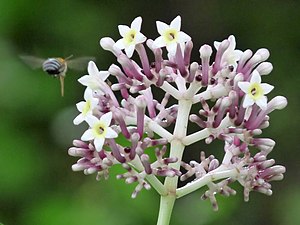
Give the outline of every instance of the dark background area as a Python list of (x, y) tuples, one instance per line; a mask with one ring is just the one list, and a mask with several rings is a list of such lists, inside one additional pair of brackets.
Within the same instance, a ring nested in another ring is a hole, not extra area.
[[(287, 169), (284, 180), (280, 182), (273, 182), (273, 195), (269, 197), (258, 193), (250, 193), (250, 202), (244, 204), (241, 186), (234, 185), (238, 192), (236, 196), (225, 198), (219, 196), (219, 212), (213, 212), (209, 202), (200, 200), (204, 188), (177, 201), (174, 209), (171, 225), (205, 224), (284, 225), (300, 224), (299, 155), (300, 148), (298, 141), (299, 132), (300, 32), (300, 1), (174, 1), (129, 1), (65, 0), (39, 1), (25, 0), (11, 1), (5, 0), (0, 2), (0, 138), (0, 221), (6, 225), (40, 225), (73, 224), (103, 225), (118, 224), (127, 225), (138, 224), (151, 225), (156, 223), (159, 203), (159, 198), (154, 190), (141, 192), (137, 199), (132, 200), (130, 196), (135, 186), (124, 184), (124, 181), (115, 179), (118, 169), (113, 170), (108, 181), (95, 182), (95, 177), (72, 172), (71, 165), (78, 159), (68, 156), (67, 150), (72, 144), (73, 138), (80, 138), (85, 126), (74, 127), (72, 120), (77, 114), (75, 104), (82, 100), (84, 88), (76, 80), (87, 72), (69, 71), (65, 83), (65, 97), (60, 97), (59, 82), (44, 74), (42, 70), (32, 71), (19, 59), (19, 55), (26, 54), (47, 58), (53, 56), (96, 56), (98, 69), (105, 70), (113, 63), (117, 63), (113, 55), (99, 47), (99, 41), (101, 37), (109, 36), (116, 40), (120, 38), (116, 25), (123, 24), (129, 25), (137, 15), (143, 18), (142, 33), (153, 40), (158, 36), (155, 21), (159, 20), (168, 23), (179, 14), (182, 18), (182, 30), (191, 36), (194, 44), (193, 61), (200, 61), (198, 51), (201, 45), (206, 44), (213, 45), (213, 40), (221, 41), (231, 34), (235, 35), (238, 49), (255, 51), (263, 47), (268, 48), (271, 54), (269, 60), (275, 68), (270, 75), (263, 77), (263, 82), (273, 84), (275, 88), (268, 97), (282, 95), (288, 98), (289, 103), (286, 109), (271, 113), (270, 127), (264, 130), (263, 137), (270, 137), (277, 143), (270, 157), (276, 159), (277, 164), (285, 165)], [(198, 157), (199, 150), (206, 150), (205, 144), (193, 145), (184, 157)], [(208, 148), (213, 153), (218, 151), (222, 152), (222, 146), (214, 143)]]

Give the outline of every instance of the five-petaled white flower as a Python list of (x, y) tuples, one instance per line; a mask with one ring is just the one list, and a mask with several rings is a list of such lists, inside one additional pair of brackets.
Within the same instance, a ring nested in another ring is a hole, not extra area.
[[(236, 50), (236, 44), (235, 37), (232, 35), (231, 34), (228, 38), (229, 44), (230, 42), (229, 46), (224, 53), (221, 60), (221, 64), (225, 66), (228, 65), (233, 65), (235, 69), (237, 65), (237, 61), (239, 61), (243, 53), (241, 50)], [(215, 41), (214, 43), (214, 47), (218, 50), (221, 43), (222, 42)]]
[(86, 88), (85, 92), (84, 93), (84, 97), (85, 101), (82, 101), (76, 104), (77, 109), (81, 112), (73, 121), (74, 124), (77, 125), (84, 121), (88, 117), (93, 116), (93, 110), (97, 105), (99, 100), (98, 99), (93, 97), (93, 92), (90, 88)]
[(136, 44), (143, 43), (146, 39), (146, 37), (140, 32), (141, 28), (142, 19), (141, 17), (137, 17), (132, 21), (131, 26), (132, 27), (129, 27), (125, 25), (119, 25), (118, 27), (120, 35), (124, 38), (119, 39), (115, 44), (115, 48), (116, 47), (120, 49), (125, 49), (125, 53), (130, 59), (135, 49)]
[(87, 117), (86, 120), (90, 127), (89, 129), (85, 131), (81, 138), (81, 140), (85, 141), (89, 141), (94, 140), (94, 144), (96, 149), (98, 152), (102, 150), (104, 142), (106, 138), (110, 139), (111, 138), (115, 138), (119, 135), (108, 125), (110, 125), (112, 117), (112, 112), (109, 112), (103, 115), (102, 115), (100, 119), (97, 118), (93, 116), (91, 117)]
[(267, 108), (267, 97), (263, 95), (270, 93), (269, 92), (275, 87), (273, 86), (265, 83), (261, 83), (261, 77), (258, 71), (254, 70), (252, 73), (252, 78), (251, 76), (250, 82), (239, 82), (238, 85), (242, 91), (246, 93), (243, 103), (243, 107), (246, 108), (254, 104), (255, 103), (263, 110)]
[(98, 91), (102, 92), (101, 89), (101, 83), (105, 81), (108, 77), (110, 75), (108, 71), (99, 71), (96, 65), (93, 61), (90, 61), (88, 65), (88, 74), (90, 75), (85, 75), (78, 79), (78, 80), (82, 85), (86, 86), (94, 91)]
[(166, 47), (168, 51), (171, 55), (175, 55), (177, 47), (177, 44), (182, 44), (192, 39), (191, 38), (191, 37), (185, 33), (181, 31), (180, 32), (181, 24), (181, 18), (182, 17), (178, 16), (168, 25), (160, 21), (156, 21), (157, 28), (158, 32), (161, 36), (155, 39), (153, 43), (153, 47), (156, 48)]

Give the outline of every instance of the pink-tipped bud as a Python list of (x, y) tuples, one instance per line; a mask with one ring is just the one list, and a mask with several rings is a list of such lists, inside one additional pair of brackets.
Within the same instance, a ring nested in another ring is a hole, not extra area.
[(273, 108), (273, 110), (275, 109), (280, 110), (286, 107), (287, 105), (287, 99), (285, 97), (281, 96), (277, 96), (273, 98), (268, 104), (268, 108), (271, 107), (269, 108)]
[(259, 64), (256, 69), (260, 75), (266, 75), (270, 74), (273, 69), (273, 67), (272, 63), (268, 62), (264, 62), (260, 64)]
[(100, 41), (100, 46), (105, 50), (113, 52), (114, 50), (113, 46), (114, 46), (115, 43), (113, 39), (109, 37), (103, 37), (105, 38), (101, 38)]
[(147, 105), (147, 103), (144, 96), (141, 95), (139, 96), (135, 99), (135, 103), (137, 107), (141, 108), (145, 108)]
[(270, 54), (269, 50), (265, 48), (260, 48), (262, 49), (258, 49), (257, 52), (253, 55), (256, 56), (254, 55), (259, 55), (261, 59), (261, 61), (264, 61), (268, 59), (270, 55)]
[(72, 170), (75, 171), (81, 171), (87, 168), (85, 167), (87, 166), (80, 164), (75, 164), (73, 165), (72, 166)]
[(210, 57), (212, 53), (212, 49), (211, 46), (210, 46), (206, 44), (202, 46), (201, 45), (199, 52), (200, 52), (200, 56), (201, 60), (203, 58), (208, 58)]

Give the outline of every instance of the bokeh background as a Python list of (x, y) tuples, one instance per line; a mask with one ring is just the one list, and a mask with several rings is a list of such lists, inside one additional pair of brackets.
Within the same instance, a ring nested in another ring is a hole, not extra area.
[[(264, 131), (263, 137), (272, 137), (277, 143), (270, 157), (275, 158), (278, 164), (286, 165), (287, 170), (284, 181), (272, 183), (274, 194), (270, 197), (257, 193), (251, 193), (249, 203), (243, 202), (242, 190), (238, 185), (234, 186), (238, 191), (237, 195), (229, 198), (219, 197), (219, 212), (213, 212), (209, 202), (200, 200), (203, 189), (196, 192), (177, 201), (173, 214), (171, 225), (245, 224), (293, 225), (300, 224), (300, 171), (299, 123), (300, 43), (300, 1), (215, 1), (180, 1), (176, 0), (156, 1), (53, 0), (49, 1), (21, 0), (16, 1), (0, 0), (0, 7), (0, 190), (0, 222), (6, 225), (52, 225), (62, 224), (83, 225), (110, 225), (114, 224), (131, 225), (140, 224), (149, 225), (156, 224), (158, 210), (159, 198), (154, 190), (141, 192), (137, 198), (133, 200), (129, 197), (135, 186), (125, 185), (123, 180), (116, 180), (115, 176), (119, 171), (113, 170), (109, 180), (95, 181), (95, 177), (72, 172), (71, 165), (78, 159), (68, 156), (67, 150), (72, 144), (72, 139), (80, 137), (86, 126), (75, 127), (71, 122), (76, 115), (75, 103), (82, 100), (84, 88), (76, 80), (87, 71), (78, 72), (70, 71), (65, 83), (65, 97), (60, 97), (59, 82), (46, 75), (40, 70), (34, 71), (30, 69), (19, 59), (19, 55), (28, 54), (46, 58), (52, 56), (96, 56), (98, 68), (105, 70), (116, 61), (112, 54), (99, 48), (100, 37), (109, 36), (115, 40), (119, 39), (117, 24), (129, 24), (137, 16), (143, 16), (142, 33), (153, 39), (158, 36), (155, 24), (156, 19), (168, 23), (179, 14), (182, 18), (182, 30), (190, 35), (194, 41), (193, 59), (199, 61), (198, 47), (206, 43), (212, 45), (214, 40), (222, 40), (233, 33), (237, 40), (237, 48), (243, 50), (250, 49), (254, 51), (262, 47), (268, 48), (272, 54), (269, 60), (273, 63), (274, 69), (271, 75), (263, 77), (264, 81), (275, 86), (270, 96), (283, 95), (289, 99), (288, 107), (282, 111), (276, 111), (271, 114), (271, 126)], [(197, 155), (200, 148), (205, 149), (204, 144), (199, 147), (195, 146), (192, 154)], [(215, 146), (213, 151), (222, 151), (222, 146)]]

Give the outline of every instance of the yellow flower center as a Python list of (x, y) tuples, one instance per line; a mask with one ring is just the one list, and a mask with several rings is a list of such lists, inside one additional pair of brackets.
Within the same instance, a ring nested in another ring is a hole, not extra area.
[(263, 90), (260, 84), (258, 83), (254, 83), (250, 85), (248, 93), (254, 101), (255, 100), (256, 100), (262, 97), (263, 95)]
[(124, 38), (126, 45), (129, 45), (134, 42), (136, 34), (136, 31), (133, 29), (131, 29), (126, 35)]
[(85, 115), (89, 112), (91, 107), (91, 103), (90, 100), (87, 100), (82, 112), (83, 115)]
[(106, 133), (106, 128), (105, 124), (101, 123), (97, 123), (93, 128), (93, 129), (95, 136), (100, 137), (104, 137)]
[(166, 43), (176, 42), (177, 41), (178, 31), (174, 29), (168, 29), (164, 34), (163, 36)]

